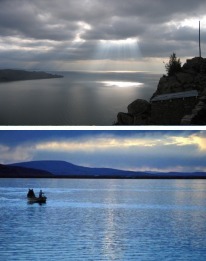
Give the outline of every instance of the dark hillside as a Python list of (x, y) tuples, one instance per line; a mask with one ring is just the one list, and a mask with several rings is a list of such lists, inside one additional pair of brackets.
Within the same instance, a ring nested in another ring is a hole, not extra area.
[(171, 179), (176, 178), (181, 179), (188, 178), (192, 179), (197, 178), (206, 178), (206, 173), (202, 172), (189, 173), (179, 172), (153, 172), (155, 173), (149, 172), (144, 172), (121, 170), (109, 168), (92, 168), (81, 166), (75, 165), (71, 163), (63, 161), (57, 161), (53, 160), (49, 161), (45, 161), (34, 161), (17, 163), (9, 165), (10, 166), (21, 167), (33, 170), (36, 170), (40, 175), (40, 170), (45, 171), (50, 174), (51, 177), (60, 178), (143, 178), (145, 179), (149, 178), (160, 179), (164, 178)]
[(7, 82), (14, 81), (27, 80), (44, 79), (56, 78), (60, 78), (63, 77), (59, 75), (55, 75), (48, 73), (44, 72), (30, 71), (19, 70), (9, 69), (2, 69), (4, 70), (0, 70), (0, 82)]
[(48, 172), (43, 170), (39, 170), (35, 169), (22, 167), (18, 166), (19, 167), (13, 166), (9, 166), (0, 164), (0, 178), (20, 178), (18, 177), (25, 178), (43, 178), (52, 177), (52, 174)]

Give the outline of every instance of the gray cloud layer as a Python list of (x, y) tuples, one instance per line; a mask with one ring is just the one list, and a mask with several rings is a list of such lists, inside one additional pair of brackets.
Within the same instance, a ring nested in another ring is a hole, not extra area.
[(179, 171), (206, 171), (206, 163), (205, 159), (206, 153), (206, 131), (0, 131), (0, 147), (1, 163), (11, 163), (20, 161), (37, 160), (65, 160), (75, 164), (96, 167), (109, 167), (122, 169), (141, 170), (157, 170), (168, 171), (172, 170)]
[[(110, 52), (107, 56), (95, 56), (94, 54), (97, 49), (101, 40), (121, 40), (129, 38), (137, 38), (140, 50), (143, 57), (168, 57), (174, 51), (180, 56), (193, 56), (197, 55), (197, 50), (198, 30), (187, 25), (181, 27), (181, 21), (193, 18), (200, 19), (205, 15), (206, 3), (204, 0), (152, 0), (103, 0), (34, 0), (30, 1), (24, 0), (0, 0), (0, 58), (2, 62), (6, 64), (24, 61), (33, 62), (35, 63), (47, 60), (52, 61), (72, 61), (96, 59), (116, 59), (119, 57), (111, 56)], [(202, 42), (206, 40), (206, 30), (202, 27)], [(126, 58), (131, 59), (132, 57), (126, 53)]]

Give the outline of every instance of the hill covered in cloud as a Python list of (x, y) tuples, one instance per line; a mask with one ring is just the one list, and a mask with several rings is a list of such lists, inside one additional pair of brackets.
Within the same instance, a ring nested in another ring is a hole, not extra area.
[(181, 172), (140, 172), (121, 170), (109, 168), (92, 168), (75, 165), (71, 163), (63, 161), (53, 161), (32, 161), (28, 162), (16, 163), (8, 165), (0, 165), (0, 177), (20, 177), (18, 178), (25, 177), (32, 178), (36, 177), (49, 178), (206, 178), (206, 173), (202, 172), (195, 172), (191, 173)]

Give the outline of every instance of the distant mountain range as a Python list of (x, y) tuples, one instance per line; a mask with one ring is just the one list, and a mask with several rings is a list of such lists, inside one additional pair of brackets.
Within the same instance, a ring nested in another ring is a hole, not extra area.
[(60, 78), (64, 76), (62, 76), (39, 71), (30, 71), (11, 69), (4, 69), (0, 70), (0, 82), (7, 82), (14, 81), (27, 80), (44, 79), (56, 78)]
[(75, 165), (71, 163), (63, 161), (29, 161), (31, 162), (13, 163), (15, 164), (4, 165), (0, 164), (0, 178), (146, 178), (206, 178), (206, 173), (204, 172), (182, 173), (184, 172), (140, 172), (121, 170), (109, 168), (92, 168)]

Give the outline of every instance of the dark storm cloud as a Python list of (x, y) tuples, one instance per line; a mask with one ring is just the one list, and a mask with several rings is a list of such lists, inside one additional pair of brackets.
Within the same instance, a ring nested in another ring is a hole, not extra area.
[(48, 10), (42, 10), (35, 1), (25, 1), (19, 0), (11, 1), (9, 0), (7, 1), (0, 2), (0, 31), (1, 35), (6, 36), (19, 36), (37, 39), (61, 40), (72, 39), (74, 35), (77, 25), (71, 22), (68, 28), (64, 26), (67, 26), (63, 23), (59, 23), (59, 19), (51, 16), (52, 15), (46, 11)]
[[(94, 0), (35, 0), (31, 1), (21, 0), (0, 0), (0, 59), (5, 60), (19, 59), (27, 61), (36, 60), (40, 61), (49, 58), (49, 60), (59, 61), (64, 60), (73, 61), (94, 59), (94, 53), (98, 46), (100, 40), (121, 40), (129, 38), (137, 38), (143, 57), (168, 57), (171, 52), (176, 52), (182, 56), (193, 56), (197, 54), (193, 51), (197, 48), (198, 30), (187, 26), (180, 26), (180, 22), (186, 19), (194, 18), (198, 19), (205, 15), (206, 6), (206, 2), (202, 0), (176, 0), (172, 1), (168, 0), (106, 0), (102, 1)], [(202, 36), (203, 43), (206, 39), (206, 31), (204, 27), (202, 29)]]

